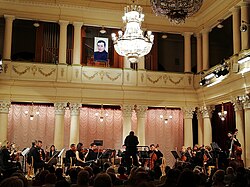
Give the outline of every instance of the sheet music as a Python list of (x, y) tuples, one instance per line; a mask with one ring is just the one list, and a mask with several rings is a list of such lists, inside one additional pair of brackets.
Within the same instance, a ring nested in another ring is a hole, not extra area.
[(65, 149), (66, 148), (63, 148), (58, 155), (58, 157), (61, 157)]
[(21, 154), (23, 155), (21, 156), (25, 156), (30, 150), (30, 148), (25, 148), (27, 149), (23, 150)]

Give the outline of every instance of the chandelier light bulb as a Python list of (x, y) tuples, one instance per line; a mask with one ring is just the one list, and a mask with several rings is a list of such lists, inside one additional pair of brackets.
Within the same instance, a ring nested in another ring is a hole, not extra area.
[(170, 114), (169, 119), (172, 119), (174, 117), (171, 115)]
[(36, 111), (36, 115), (39, 115), (39, 111)]
[(33, 120), (34, 119), (34, 115), (30, 115), (30, 120)]
[(104, 119), (101, 115), (100, 120), (101, 123), (102, 121), (103, 123)]
[(168, 119), (165, 119), (164, 122), (166, 125), (168, 123)]
[(163, 115), (160, 115), (160, 119), (163, 119)]
[(27, 115), (28, 113), (27, 109), (24, 113)]

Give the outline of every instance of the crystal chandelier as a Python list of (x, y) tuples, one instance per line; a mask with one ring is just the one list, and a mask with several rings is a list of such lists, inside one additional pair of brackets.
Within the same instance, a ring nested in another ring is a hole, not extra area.
[(227, 115), (227, 111), (224, 110), (224, 107), (222, 102), (222, 107), (221, 112), (218, 112), (218, 114), (221, 120), (224, 121)]
[(124, 35), (122, 31), (118, 31), (118, 36), (114, 33), (111, 34), (114, 45), (114, 47), (117, 53), (122, 56), (126, 56), (131, 63), (136, 63), (139, 57), (141, 57), (147, 55), (150, 51), (152, 47), (154, 36), (151, 31), (147, 31), (146, 35), (144, 38), (144, 33), (141, 28), (141, 24), (144, 20), (144, 15), (142, 12), (142, 7), (133, 4), (130, 6), (128, 6), (124, 8), (124, 16), (122, 17), (123, 21), (126, 25)]
[(95, 116), (98, 117), (99, 116), (100, 123), (101, 122), (105, 121), (104, 120), (104, 117), (107, 117), (108, 115), (107, 110), (106, 113), (103, 107), (103, 105), (101, 105), (101, 108), (100, 113), (98, 112), (95, 113)]
[(39, 115), (39, 111), (38, 110), (34, 111), (34, 105), (32, 101), (31, 111), (29, 112), (28, 110), (24, 111), (24, 112), (26, 116), (29, 114), (29, 117), (31, 121), (33, 120), (35, 116)]
[(171, 115), (167, 116), (166, 113), (167, 115), (167, 109), (166, 106), (163, 113), (165, 114), (160, 114), (160, 119), (165, 121), (163, 122), (166, 124), (167, 124), (169, 120), (173, 118), (173, 116)]
[(195, 14), (200, 8), (202, 6), (203, 0), (150, 0), (151, 4), (153, 10), (156, 15), (166, 16), (169, 19), (170, 23), (177, 24), (183, 24), (187, 18)]

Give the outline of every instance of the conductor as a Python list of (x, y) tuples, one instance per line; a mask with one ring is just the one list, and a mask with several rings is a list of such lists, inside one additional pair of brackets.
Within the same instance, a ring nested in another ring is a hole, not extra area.
[[(137, 155), (137, 145), (139, 144), (138, 137), (134, 135), (134, 133), (132, 130), (126, 138), (125, 137), (124, 145), (126, 146), (125, 157), (126, 167), (127, 165), (128, 170), (130, 169), (133, 162), (134, 167), (139, 165)], [(131, 161), (131, 156), (132, 158), (132, 162)]]

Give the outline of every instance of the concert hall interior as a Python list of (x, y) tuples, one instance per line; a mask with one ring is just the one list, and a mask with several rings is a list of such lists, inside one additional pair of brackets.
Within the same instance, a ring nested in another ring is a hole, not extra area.
[[(51, 0), (0, 0), (0, 136), (1, 148), (10, 143), (15, 145), (19, 152), (27, 152), (34, 140), (41, 140), (43, 150), (49, 149), (53, 144), (60, 155), (62, 164), (67, 150), (74, 144), (77, 160), (85, 164), (86, 152), (92, 149), (91, 143), (96, 142), (100, 144), (95, 149), (99, 155), (108, 150), (114, 158), (113, 163), (119, 162), (120, 157), (117, 153), (124, 149), (124, 141), (131, 131), (138, 137), (139, 147), (149, 151), (151, 144), (158, 145), (166, 164), (172, 167), (180, 158), (185, 163), (189, 148), (202, 150), (201, 154), (211, 159), (207, 151), (218, 151), (234, 160), (240, 160), (244, 167), (250, 167), (250, 72), (250, 0), (199, 0), (202, 4), (198, 11), (185, 19), (184, 23), (172, 22), (165, 16), (157, 15), (152, 9), (153, 0), (132, 1), (128, 0), (115, 1), (111, 0)], [(138, 45), (130, 46), (128, 39), (123, 39), (123, 46), (119, 46), (121, 37), (120, 29), (125, 34), (127, 17), (123, 21), (122, 17), (129, 9), (123, 8), (134, 3), (142, 7), (138, 15), (144, 14), (141, 25), (143, 41), (146, 40), (147, 45), (153, 44), (149, 52), (140, 56), (135, 52), (126, 56), (121, 56), (117, 48), (125, 51), (145, 44), (138, 41)], [(103, 40), (108, 60), (97, 62), (94, 58), (96, 39)], [(84, 145), (80, 148), (85, 152), (82, 156), (77, 145), (80, 141)], [(215, 167), (220, 167), (221, 163), (216, 163)], [(124, 46), (126, 40), (128, 46)], [(115, 149), (116, 154), (111, 153)]]

